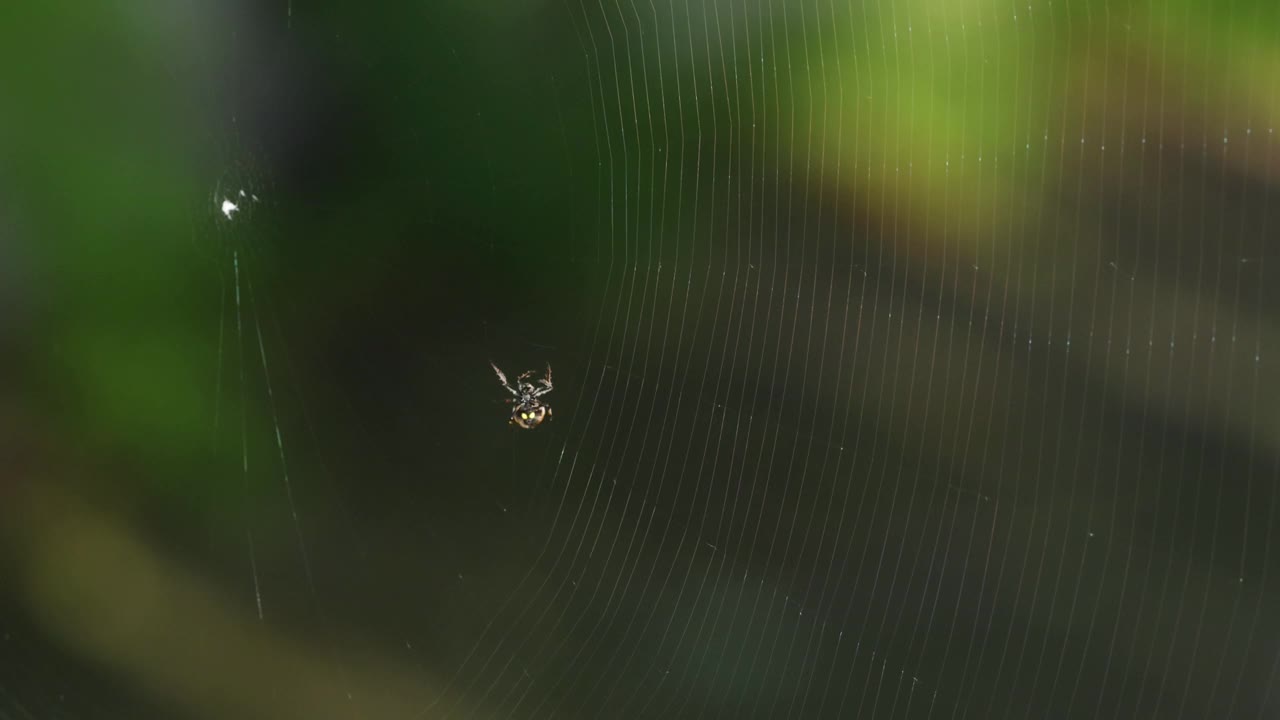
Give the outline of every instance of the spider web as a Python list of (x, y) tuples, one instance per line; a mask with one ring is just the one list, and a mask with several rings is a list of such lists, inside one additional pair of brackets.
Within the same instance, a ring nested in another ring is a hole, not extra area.
[[(1249, 191), (1248, 165), (1271, 152), (1272, 129), (1259, 116), (1218, 110), (1210, 74), (1170, 81), (1169, 63), (1199, 65), (1215, 55), (1215, 34), (1192, 36), (1193, 7), (984, 6), (949, 12), (897, 3), (571, 6), (597, 116), (603, 289), (580, 396), (551, 476), (563, 493), (543, 549), (459, 667), (454, 682), (498, 715), (831, 717), (1224, 714), (1264, 712), (1275, 646), (1259, 642), (1269, 546), (1274, 453), (1259, 453), (1257, 389), (1263, 367), (1262, 229), (1270, 222), (1264, 207), (1227, 207)], [(1137, 42), (1151, 54), (1135, 60), (1125, 48)], [(1224, 518), (1249, 518), (1233, 533)]]
[[(137, 532), (207, 586), (192, 595), (226, 602), (163, 616), (181, 632), (148, 648), (167, 657), (209, 641), (227, 661), (218, 691), (63, 625), (72, 660), (44, 647), (42, 624), (16, 625), (16, 653), (52, 652), (58, 659), (0, 678), (0, 703), (12, 716), (64, 706), (62, 677), (86, 664), (131, 678), (139, 698), (105, 700), (87, 685), (69, 695), (90, 710), (170, 702), (185, 712), (322, 717), (760, 717), (765, 718), (1270, 717), (1277, 709), (1280, 577), (1272, 571), (1280, 452), (1271, 402), (1276, 319), (1266, 242), (1275, 234), (1280, 20), (1264, 2), (919, 2), (558, 0), (491, 10), (442, 5), (394, 17), (303, 4), (242, 19), (262, 32), (222, 38), (263, 69), (236, 100), (246, 107), (287, 87), (257, 118), (230, 120), (185, 253), (208, 274), (199, 290), (209, 349), (207, 447), (182, 458), (201, 491), (182, 511), (204, 527), (145, 527)], [(489, 360), (509, 376), (554, 368), (553, 418), (531, 432), (511, 428)], [(427, 34), (401, 44), (402, 24)]]

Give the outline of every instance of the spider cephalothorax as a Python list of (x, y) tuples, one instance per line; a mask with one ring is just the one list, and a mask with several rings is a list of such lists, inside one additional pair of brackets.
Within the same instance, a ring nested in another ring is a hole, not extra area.
[(509, 422), (524, 429), (534, 429), (544, 420), (551, 417), (552, 411), (550, 407), (538, 399), (553, 389), (551, 369), (548, 364), (545, 377), (538, 379), (538, 387), (527, 381), (535, 372), (527, 371), (518, 376), (516, 385), (513, 387), (501, 370), (491, 361), (491, 365), (505, 389), (515, 397), (504, 400), (506, 403), (514, 405)]

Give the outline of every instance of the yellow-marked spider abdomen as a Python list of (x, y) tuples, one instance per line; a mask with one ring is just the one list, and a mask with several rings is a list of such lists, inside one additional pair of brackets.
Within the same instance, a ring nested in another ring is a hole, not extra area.
[(533, 429), (543, 422), (550, 414), (550, 410), (545, 404), (532, 407), (521, 407), (514, 410), (511, 419), (511, 423), (525, 429)]

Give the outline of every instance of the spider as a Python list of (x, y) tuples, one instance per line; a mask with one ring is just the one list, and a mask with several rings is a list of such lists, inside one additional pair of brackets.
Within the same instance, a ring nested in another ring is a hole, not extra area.
[(532, 376), (535, 371), (527, 371), (518, 376), (516, 386), (511, 385), (504, 374), (491, 360), (491, 366), (505, 389), (515, 396), (504, 401), (515, 406), (512, 411), (509, 422), (523, 429), (533, 429), (552, 416), (552, 408), (543, 403), (539, 398), (553, 389), (551, 369), (548, 363), (546, 376), (538, 380), (540, 387), (525, 381)]

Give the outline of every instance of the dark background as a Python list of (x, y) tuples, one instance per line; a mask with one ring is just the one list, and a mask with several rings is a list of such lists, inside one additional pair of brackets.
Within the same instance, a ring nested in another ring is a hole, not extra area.
[[(1280, 574), (1276, 572), (1279, 436), (1274, 242), (1280, 205), (1280, 15), (1263, 2), (673, 2), (341, 3), (56, 3), (0, 11), (0, 88), (0, 438), (0, 717), (798, 717), (1270, 717), (1279, 712)], [(554, 419), (531, 432), (511, 428), (491, 360), (509, 375), (552, 366)]]

